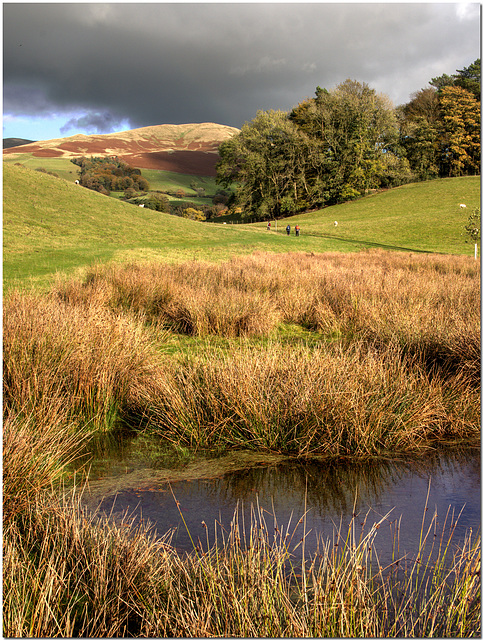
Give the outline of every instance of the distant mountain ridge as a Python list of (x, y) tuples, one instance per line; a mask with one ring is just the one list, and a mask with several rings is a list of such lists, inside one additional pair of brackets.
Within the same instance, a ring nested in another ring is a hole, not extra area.
[(144, 127), (118, 133), (86, 135), (82, 134), (43, 141), (30, 142), (14, 147), (4, 148), (4, 155), (15, 156), (27, 153), (40, 158), (95, 156), (104, 156), (115, 155), (137, 168), (165, 170), (198, 175), (216, 175), (215, 166), (218, 159), (218, 148), (221, 143), (239, 132), (237, 128), (211, 123), (190, 123), (192, 124), (172, 125), (168, 124)]
[(6, 149), (8, 148), (20, 146), (33, 143), (34, 141), (28, 139), (18, 138), (4, 138), (3, 141), (3, 148)]

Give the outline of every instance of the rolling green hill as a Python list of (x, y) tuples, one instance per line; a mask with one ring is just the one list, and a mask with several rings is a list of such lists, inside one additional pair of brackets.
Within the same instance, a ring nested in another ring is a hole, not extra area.
[[(479, 205), (480, 181), (478, 177), (455, 178), (409, 185), (349, 203), (302, 215), (289, 219), (293, 228), (298, 221), (302, 229), (300, 238), (288, 237), (284, 231), (286, 221), (277, 221), (277, 233), (266, 231), (266, 223), (244, 224), (211, 224), (196, 222), (137, 207), (83, 188), (65, 180), (9, 163), (3, 163), (3, 194), (4, 286), (45, 287), (58, 272), (69, 274), (95, 262), (153, 260), (180, 261), (190, 259), (221, 260), (237, 254), (247, 254), (256, 251), (354, 251), (376, 247), (398, 250), (438, 252), (473, 255), (473, 246), (466, 243), (462, 234), (468, 213)], [(467, 209), (459, 209), (459, 203), (467, 203)]]

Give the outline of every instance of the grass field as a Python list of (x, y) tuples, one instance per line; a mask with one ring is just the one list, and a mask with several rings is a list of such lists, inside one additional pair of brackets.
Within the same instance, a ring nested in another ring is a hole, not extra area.
[(215, 178), (207, 176), (195, 176), (173, 172), (143, 169), (141, 174), (148, 180), (151, 190), (172, 191), (182, 188), (187, 196), (195, 195), (195, 191), (190, 185), (196, 183), (197, 187), (204, 188), (207, 194), (214, 195), (219, 188), (216, 184)]
[(248, 523), (236, 512), (230, 531), (220, 532), (219, 547), (195, 547), (187, 558), (176, 552), (169, 537), (155, 541), (147, 531), (101, 521), (80, 508), (78, 479), (71, 498), (63, 492), (68, 465), (84, 453), (87, 439), (124, 429), (151, 435), (175, 450), (215, 454), (245, 450), (304, 459), (316, 454), (335, 461), (420, 454), (443, 443), (480, 445), (480, 265), (462, 234), (467, 215), (458, 206), (464, 201), (467, 213), (479, 205), (479, 178), (461, 178), (411, 185), (289, 220), (302, 226), (302, 236), (285, 235), (286, 221), (277, 221), (277, 231), (266, 231), (266, 224), (203, 224), (136, 207), (30, 169), (4, 163), (3, 450), (3, 633), (7, 637), (481, 637), (480, 537), (470, 532), (457, 550), (434, 535), (436, 521), (423, 518), (417, 562), (399, 558), (395, 539), (394, 562), (385, 568), (377, 562), (377, 525), (363, 538), (341, 538), (334, 526), (333, 540), (322, 539), (319, 556), (295, 567), (290, 558), (291, 545), (304, 544), (304, 521), (288, 537), (287, 529), (268, 531), (263, 511), (252, 511)]
[[(140, 208), (101, 195), (60, 179), (8, 163), (4, 163), (3, 220), (4, 286), (46, 286), (57, 272), (69, 273), (98, 262), (148, 260), (179, 261), (189, 259), (223, 260), (235, 255), (246, 255), (257, 251), (282, 252), (304, 251), (313, 252), (337, 251), (348, 252), (377, 247), (395, 250), (473, 255), (473, 246), (465, 242), (463, 232), (468, 212), (479, 205), (480, 182), (478, 177), (448, 179), (409, 185), (349, 203), (302, 215), (289, 219), (293, 229), (297, 221), (301, 227), (301, 237), (286, 236), (284, 230), (287, 221), (277, 221), (278, 232), (266, 232), (266, 223), (244, 224), (210, 224), (195, 222)], [(467, 204), (467, 210), (458, 208), (461, 201)]]
[(219, 451), (247, 449), (306, 457), (317, 453), (337, 459), (401, 456), (446, 442), (479, 442), (479, 263), (467, 256), (437, 256), (381, 251), (350, 253), (241, 256), (220, 264), (195, 261), (180, 264), (110, 265), (89, 269), (82, 280), (59, 281), (46, 295), (9, 292), (4, 303), (4, 498), (4, 636), (9, 637), (286, 637), (479, 637), (481, 631), (480, 538), (469, 533), (463, 545), (455, 550), (435, 534), (435, 519), (422, 525), (417, 562), (399, 558), (395, 539), (394, 563), (384, 567), (377, 562), (377, 525), (363, 537), (323, 539), (318, 557), (295, 566), (289, 557), (292, 546), (304, 542), (303, 521), (287, 538), (285, 527), (269, 531), (262, 512), (250, 514), (249, 523), (235, 513), (231, 530), (220, 533), (220, 547), (195, 547), (187, 558), (143, 530), (132, 531), (127, 520), (118, 525), (101, 521), (80, 508), (78, 501), (50, 494), (51, 487), (61, 486), (67, 464), (79, 456), (90, 433), (114, 432), (119, 424), (153, 434), (175, 447)]

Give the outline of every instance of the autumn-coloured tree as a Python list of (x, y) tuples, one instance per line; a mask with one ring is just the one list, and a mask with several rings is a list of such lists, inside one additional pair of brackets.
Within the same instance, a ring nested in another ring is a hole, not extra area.
[(111, 191), (118, 191), (133, 188), (141, 191), (145, 191), (149, 190), (149, 183), (141, 174), (140, 170), (129, 165), (116, 156), (107, 157), (75, 158), (71, 160), (72, 162), (80, 167), (79, 176), (80, 184), (88, 188), (107, 194)]
[(205, 221), (206, 217), (203, 212), (192, 207), (188, 207), (183, 210), (182, 217), (184, 217), (192, 220), (201, 221)]
[(452, 75), (444, 74), (430, 81), (431, 86), (421, 90), (412, 95), (409, 103), (401, 107), (398, 111), (400, 123), (400, 140), (413, 172), (418, 179), (464, 175), (479, 174), (480, 152), (480, 59)]
[(442, 140), (442, 161), (445, 168), (445, 173), (449, 176), (458, 176), (466, 174), (474, 175), (479, 173), (480, 159), (480, 104), (472, 93), (459, 86), (444, 87), (441, 93), (440, 101), (443, 131)]

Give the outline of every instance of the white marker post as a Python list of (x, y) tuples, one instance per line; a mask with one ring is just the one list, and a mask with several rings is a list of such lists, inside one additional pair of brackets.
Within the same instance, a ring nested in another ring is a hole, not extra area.
[(476, 261), (477, 258), (477, 243), (475, 243), (475, 252), (474, 257)]

